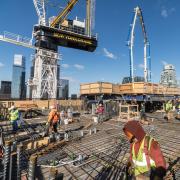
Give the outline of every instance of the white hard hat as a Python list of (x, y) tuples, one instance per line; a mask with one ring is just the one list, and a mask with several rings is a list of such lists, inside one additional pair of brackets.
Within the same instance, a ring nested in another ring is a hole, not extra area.
[(51, 108), (49, 109), (53, 109), (57, 108), (53, 105), (49, 107)]
[(15, 106), (14, 105), (10, 107), (9, 110), (11, 110), (15, 109)]

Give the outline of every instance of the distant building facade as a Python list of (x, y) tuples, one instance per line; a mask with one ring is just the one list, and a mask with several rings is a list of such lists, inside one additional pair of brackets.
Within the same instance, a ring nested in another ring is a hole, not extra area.
[[(145, 77), (135, 76), (134, 78), (134, 82), (144, 82), (145, 81), (144, 78)], [(131, 77), (124, 77), (122, 81), (122, 84), (131, 83), (132, 82)]]
[(64, 79), (60, 79), (60, 83), (59, 94), (59, 99), (68, 99), (69, 97), (69, 80)]
[(25, 76), (26, 72), (25, 71), (25, 57), (22, 55), (16, 55), (18, 54), (14, 55), (13, 71), (12, 76), (12, 85), (11, 98), (14, 99), (26, 99), (26, 91)]
[(177, 87), (176, 71), (174, 66), (170, 64), (166, 64), (168, 65), (165, 65), (163, 70), (161, 74), (161, 78), (160, 83), (161, 84), (171, 87)]
[(0, 97), (0, 99), (10, 99), (11, 97), (11, 81), (1, 81)]
[(71, 94), (71, 98), (72, 100), (76, 100), (77, 98), (77, 94)]

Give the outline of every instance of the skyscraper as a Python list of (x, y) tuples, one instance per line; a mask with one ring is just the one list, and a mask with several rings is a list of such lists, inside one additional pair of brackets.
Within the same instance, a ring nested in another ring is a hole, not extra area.
[(59, 94), (59, 98), (62, 99), (68, 99), (69, 95), (69, 80), (64, 79), (60, 79), (60, 83)]
[(26, 93), (25, 76), (25, 57), (22, 55), (16, 55), (18, 54), (14, 55), (13, 73), (12, 76), (12, 91), (11, 98), (16, 99), (25, 99), (26, 97)]
[(161, 79), (160, 83), (167, 86), (172, 87), (177, 87), (176, 73), (175, 68), (173, 65), (169, 64), (168, 64), (166, 65), (165, 65), (163, 70), (161, 74)]
[(11, 97), (11, 81), (1, 81), (0, 97), (0, 99), (10, 99)]

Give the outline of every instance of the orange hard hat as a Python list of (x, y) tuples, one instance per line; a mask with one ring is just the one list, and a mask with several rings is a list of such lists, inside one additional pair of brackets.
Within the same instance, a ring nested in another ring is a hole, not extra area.
[(133, 134), (130, 132), (126, 130), (124, 130), (124, 132), (126, 136), (128, 139), (129, 140), (131, 140), (133, 138)]

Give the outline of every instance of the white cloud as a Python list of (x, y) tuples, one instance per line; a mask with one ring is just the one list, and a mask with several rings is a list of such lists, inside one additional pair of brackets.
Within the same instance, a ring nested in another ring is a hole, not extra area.
[(163, 8), (161, 11), (161, 15), (163, 18), (167, 18), (168, 16), (168, 11), (167, 10)]
[(172, 8), (168, 11), (171, 13), (175, 12), (177, 10), (174, 8)]
[(64, 68), (69, 68), (70, 67), (69, 64), (62, 64), (61, 66)]
[(164, 18), (166, 18), (174, 12), (177, 10), (173, 7), (169, 9), (168, 9), (163, 6), (161, 9), (161, 16)]
[(70, 76), (62, 76), (61, 79), (65, 79), (70, 81), (72, 83), (78, 83), (79, 81)]
[(1, 61), (0, 63), (0, 67), (4, 67), (4, 65)]
[(117, 58), (114, 54), (110, 52), (105, 48), (103, 48), (104, 56), (105, 56), (111, 59), (117, 59)]
[(163, 60), (162, 62), (161, 60), (161, 62), (164, 66), (168, 64), (167, 62)]
[(83, 70), (84, 68), (84, 66), (79, 64), (75, 64), (74, 67), (79, 70)]
[(137, 66), (141, 69), (144, 69), (144, 64), (140, 64)]

